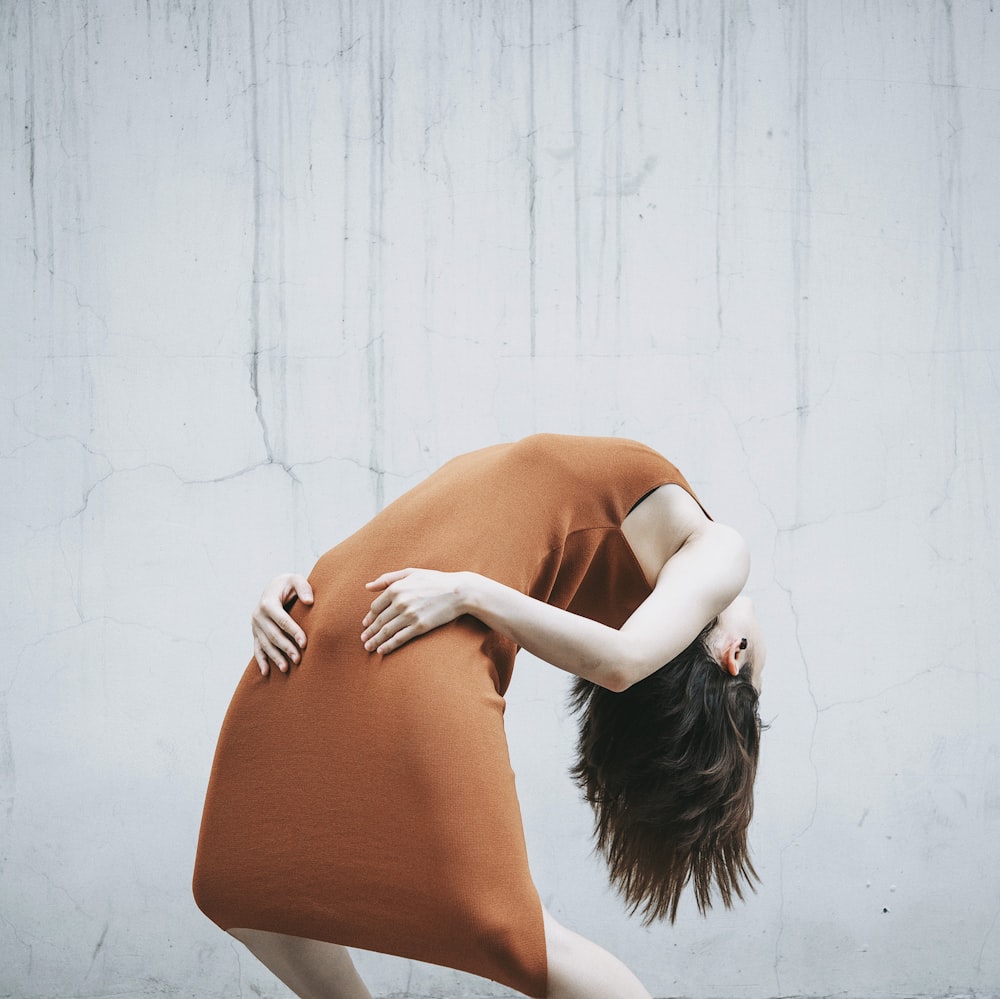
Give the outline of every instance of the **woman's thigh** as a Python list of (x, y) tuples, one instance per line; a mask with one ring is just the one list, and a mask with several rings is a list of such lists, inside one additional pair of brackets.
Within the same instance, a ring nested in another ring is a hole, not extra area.
[(347, 949), (341, 945), (273, 932), (240, 928), (234, 928), (228, 932), (243, 944), (277, 977), (302, 999), (371, 999), (370, 994), (357, 972)]

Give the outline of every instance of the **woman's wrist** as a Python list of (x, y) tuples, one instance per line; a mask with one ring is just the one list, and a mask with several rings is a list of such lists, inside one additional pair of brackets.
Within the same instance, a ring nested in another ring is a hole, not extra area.
[(460, 614), (466, 614), (476, 617), (478, 612), (482, 607), (482, 593), (484, 577), (474, 571), (460, 571), (455, 573), (455, 592), (458, 599)]

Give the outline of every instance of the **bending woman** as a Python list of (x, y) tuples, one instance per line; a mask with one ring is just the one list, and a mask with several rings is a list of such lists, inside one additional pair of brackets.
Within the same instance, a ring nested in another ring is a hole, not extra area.
[(755, 877), (746, 849), (760, 728), (756, 704), (765, 649), (748, 598), (739, 596), (748, 575), (747, 547), (737, 533), (710, 520), (677, 468), (645, 445), (621, 439), (538, 435), (455, 458), (321, 558), (309, 578), (281, 575), (268, 586), (253, 616), (255, 656), (243, 675), (223, 724), (206, 799), (194, 879), (196, 901), (208, 916), (238, 939), (302, 997), (368, 998), (345, 947), (352, 946), (431, 962), (492, 978), (533, 997), (560, 999), (648, 999), (649, 994), (620, 961), (561, 926), (543, 909), (530, 875), (503, 725), (504, 699), (518, 647), (576, 676), (574, 699), (582, 721), (575, 775), (596, 812), (598, 845), (626, 902), (648, 920), (675, 916), (680, 892), (690, 880), (702, 911), (717, 892), (727, 907)]

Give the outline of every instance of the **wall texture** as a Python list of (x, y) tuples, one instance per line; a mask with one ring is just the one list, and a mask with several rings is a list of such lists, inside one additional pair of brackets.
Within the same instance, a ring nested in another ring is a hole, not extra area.
[[(0, 229), (0, 549), (4, 641), (0, 667), (0, 996), (283, 996), (273, 979), (195, 910), (188, 888), (202, 797), (222, 712), (249, 654), (247, 613), (271, 573), (309, 567), (317, 555), (453, 453), (542, 429), (639, 437), (680, 464), (717, 518), (740, 527), (756, 552), (751, 586), (771, 639), (763, 711), (769, 722), (752, 835), (762, 888), (740, 909), (645, 930), (624, 915), (590, 852), (588, 816), (565, 774), (573, 734), (557, 672), (525, 658), (516, 674), (507, 716), (536, 879), (546, 903), (569, 924), (621, 954), (659, 997), (1000, 995), (1000, 682), (998, 573), (1000, 310), (1000, 15), (990, 0), (619, 0), (408, 2), (404, 0), (3, 0)], [(466, 976), (377, 956), (361, 958), (375, 989), (440, 997), (508, 994)]]

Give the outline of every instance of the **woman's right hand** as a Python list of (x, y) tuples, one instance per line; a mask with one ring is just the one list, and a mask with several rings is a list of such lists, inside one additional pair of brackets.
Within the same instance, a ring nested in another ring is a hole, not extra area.
[(271, 664), (286, 673), (292, 663), (298, 663), (306, 646), (306, 634), (287, 612), (296, 598), (306, 604), (313, 604), (313, 592), (307, 579), (300, 574), (286, 573), (275, 577), (265, 588), (251, 616), (251, 625), (254, 647), (254, 656), (263, 676), (268, 676)]

